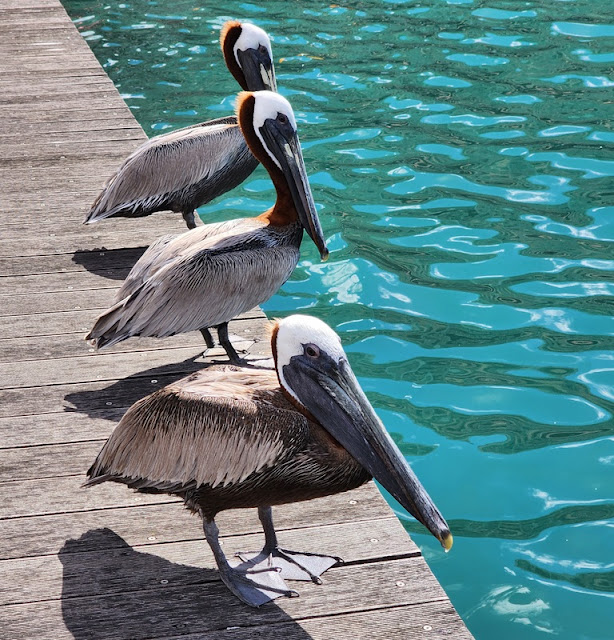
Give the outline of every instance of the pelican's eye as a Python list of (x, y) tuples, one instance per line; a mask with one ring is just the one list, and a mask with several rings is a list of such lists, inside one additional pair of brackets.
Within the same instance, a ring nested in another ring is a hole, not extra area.
[(279, 112), (277, 118), (277, 120), (280, 124), (284, 125), (288, 123), (288, 117), (283, 113)]
[(258, 48), (258, 52), (263, 55), (267, 55), (268, 57), (268, 51), (267, 47), (261, 44)]
[(305, 345), (304, 346), (304, 352), (309, 358), (314, 359), (318, 358), (320, 355), (320, 351), (318, 347), (316, 345), (312, 344), (307, 344)]

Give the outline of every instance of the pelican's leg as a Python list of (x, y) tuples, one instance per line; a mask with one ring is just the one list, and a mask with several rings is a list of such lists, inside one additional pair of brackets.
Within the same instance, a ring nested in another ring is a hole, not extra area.
[(228, 322), (226, 322), (216, 326), (218, 334), (219, 343), (225, 350), (232, 364), (241, 365), (245, 364), (245, 359), (240, 358), (229, 339), (228, 334)]
[(219, 542), (219, 530), (214, 521), (203, 517), (203, 527), (205, 535), (214, 555), (222, 581), (241, 601), (255, 608), (281, 596), (294, 597), (298, 596), (297, 592), (288, 588), (283, 579), (278, 568), (272, 567), (256, 568), (244, 563), (234, 567), (229, 564)]
[(215, 345), (213, 338), (208, 328), (201, 328), (200, 331), (204, 339), (208, 349), (213, 348)]
[(189, 230), (196, 228), (195, 214), (195, 210), (190, 211), (182, 211), (182, 215), (185, 222)]
[(332, 566), (343, 561), (340, 557), (324, 555), (305, 552), (297, 552), (283, 549), (278, 546), (277, 538), (273, 523), (271, 506), (259, 507), (258, 511), (265, 535), (265, 545), (260, 553), (241, 552), (237, 554), (244, 562), (248, 562), (255, 567), (274, 566), (281, 570), (281, 577), (290, 580), (310, 580), (318, 585), (322, 583), (319, 576)]

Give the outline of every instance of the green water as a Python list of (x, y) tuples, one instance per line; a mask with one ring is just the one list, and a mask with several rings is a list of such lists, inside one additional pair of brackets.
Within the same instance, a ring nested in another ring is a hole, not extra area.
[[(303, 244), (302, 260), (292, 279), (264, 306), (271, 316), (302, 310), (320, 316), (339, 330), (354, 368), (376, 408), (448, 520), (455, 535), (455, 549), (448, 555), (411, 520), (399, 514), (477, 640), (526, 638), (605, 639), (614, 637), (614, 322), (612, 318), (614, 283), (614, 174), (612, 108), (614, 97), (614, 5), (611, 0), (519, 2), (492, 0), (363, 1), (342, 5), (308, 1), (99, 3), (88, 0), (69, 0), (66, 7), (149, 135), (232, 112), (237, 86), (224, 66), (217, 42), (219, 28), (227, 18), (248, 19), (271, 34), (280, 89), (295, 108), (312, 187), (332, 255), (323, 265), (308, 238)], [(261, 167), (244, 186), (199, 211), (206, 222), (259, 213), (273, 202), (275, 192)]]

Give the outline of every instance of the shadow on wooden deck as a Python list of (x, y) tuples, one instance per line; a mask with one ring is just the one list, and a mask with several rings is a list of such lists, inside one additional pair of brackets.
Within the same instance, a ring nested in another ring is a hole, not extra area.
[[(117, 637), (131, 638), (169, 637), (198, 632), (200, 637), (225, 637), (227, 633), (233, 638), (258, 637), (254, 627), (256, 617), (259, 625), (292, 623), (292, 638), (298, 640), (312, 637), (273, 602), (255, 610), (239, 602), (227, 589), (219, 579), (217, 571), (180, 564), (152, 554), (135, 550), (112, 530), (106, 528), (87, 531), (78, 540), (68, 540), (58, 554), (63, 567), (61, 605), (64, 622), (76, 640), (106, 640)], [(239, 630), (248, 615), (251, 629)], [(220, 632), (220, 621), (230, 628)], [(82, 552), (83, 545), (96, 551)]]
[[(147, 395), (171, 383), (192, 373), (206, 368), (216, 363), (212, 362), (206, 363), (202, 360), (202, 350), (196, 352), (194, 356), (175, 363), (154, 367), (115, 381), (106, 387), (72, 392), (65, 395), (65, 411), (72, 413), (77, 412), (92, 416), (100, 417), (100, 412), (111, 407), (122, 407), (127, 408)], [(203, 341), (203, 351), (205, 346)]]
[(80, 250), (73, 253), (72, 262), (83, 267), (87, 271), (95, 275), (115, 280), (124, 280), (127, 276), (130, 270), (148, 247), (145, 246), (126, 249), (120, 249), (108, 250), (103, 247), (91, 250)]

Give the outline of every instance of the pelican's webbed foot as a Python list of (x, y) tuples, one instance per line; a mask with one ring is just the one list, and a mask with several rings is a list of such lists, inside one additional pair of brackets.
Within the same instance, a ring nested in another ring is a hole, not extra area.
[(229, 590), (245, 603), (254, 607), (258, 607), (281, 596), (292, 597), (297, 597), (299, 593), (288, 588), (284, 581), (278, 568), (270, 566), (261, 568), (252, 566), (251, 563), (244, 563), (232, 566), (228, 562), (219, 543), (219, 531), (214, 521), (203, 517), (203, 526), (206, 538), (211, 548), (217, 563), (220, 577)]
[(275, 567), (281, 570), (281, 577), (285, 579), (311, 581), (317, 584), (321, 584), (320, 575), (335, 564), (343, 562), (341, 558), (334, 556), (292, 551), (280, 548), (277, 542), (277, 538), (272, 519), (272, 510), (270, 506), (260, 506), (258, 510), (259, 518), (262, 524), (265, 535), (265, 545), (260, 553), (248, 552), (241, 552), (236, 555), (255, 569), (258, 568)]
[(297, 597), (299, 593), (288, 588), (278, 568), (274, 567), (254, 567), (249, 563), (243, 563), (233, 567), (226, 565), (218, 566), (220, 577), (229, 590), (245, 603), (254, 607), (258, 607), (281, 596), (292, 597)]
[(236, 554), (243, 562), (250, 565), (254, 571), (269, 568), (277, 568), (280, 572), (281, 578), (289, 580), (297, 580), (310, 581), (320, 585), (322, 581), (319, 576), (334, 565), (343, 562), (340, 557), (303, 552), (298, 552), (276, 547), (268, 550), (266, 546), (261, 552), (241, 552)]

